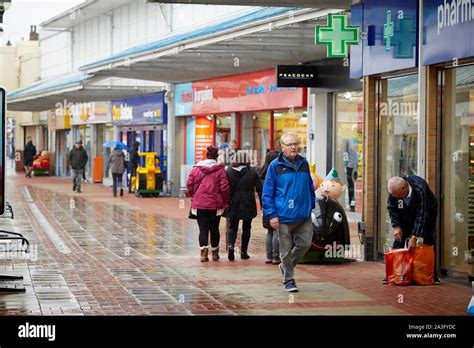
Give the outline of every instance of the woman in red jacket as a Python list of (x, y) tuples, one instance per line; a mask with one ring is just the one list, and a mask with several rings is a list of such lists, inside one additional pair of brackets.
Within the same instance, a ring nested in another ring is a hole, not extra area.
[(192, 196), (192, 213), (196, 215), (200, 232), (199, 237), (199, 241), (201, 256), (201, 262), (205, 262), (209, 261), (208, 255), (209, 243), (209, 232), (211, 236), (212, 259), (216, 262), (219, 258), (219, 243), (220, 239), (219, 226), (220, 221), (223, 211), (228, 205), (229, 185), (225, 171), (223, 166), (219, 165), (217, 161), (218, 155), (218, 149), (210, 146), (207, 148), (206, 159), (196, 164), (192, 170), (186, 184), (188, 191), (188, 196)]

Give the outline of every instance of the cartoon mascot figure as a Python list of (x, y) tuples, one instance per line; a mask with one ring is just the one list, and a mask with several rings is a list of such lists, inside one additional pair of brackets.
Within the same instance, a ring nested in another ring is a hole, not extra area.
[(344, 208), (339, 204), (338, 199), (347, 187), (341, 181), (336, 170), (333, 168), (319, 186), (320, 195), (317, 198), (315, 208), (312, 213), (313, 231), (312, 251), (318, 250), (327, 254), (327, 251), (332, 248), (336, 248), (342, 251), (345, 246), (350, 245), (350, 232), (348, 220)]

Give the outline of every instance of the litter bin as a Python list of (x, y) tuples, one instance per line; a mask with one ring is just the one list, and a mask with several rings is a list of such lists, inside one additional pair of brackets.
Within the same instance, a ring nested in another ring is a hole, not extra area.
[(102, 183), (103, 181), (103, 156), (98, 156), (93, 159), (93, 182), (96, 183)]

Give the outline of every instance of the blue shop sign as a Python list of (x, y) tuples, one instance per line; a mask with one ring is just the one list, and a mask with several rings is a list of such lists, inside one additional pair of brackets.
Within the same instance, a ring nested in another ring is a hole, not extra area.
[(362, 46), (351, 46), (351, 59), (350, 63), (351, 78), (355, 78), (416, 67), (418, 59), (417, 49), (418, 35), (418, 10), (417, 1), (411, 0), (366, 0), (361, 4), (357, 4), (352, 7), (353, 14), (352, 19), (352, 25), (361, 26), (361, 32), (367, 33), (367, 39), (362, 41)]
[(423, 5), (423, 14), (424, 30), (426, 33), (426, 37), (423, 43), (423, 53), (422, 64), (427, 65), (450, 61), (456, 58), (460, 59), (474, 56), (474, 0), (424, 0)]
[(154, 94), (132, 98), (126, 98), (112, 101), (112, 118), (114, 126), (127, 126), (146, 125), (163, 124), (167, 122), (167, 106), (164, 100), (164, 93), (156, 93)]

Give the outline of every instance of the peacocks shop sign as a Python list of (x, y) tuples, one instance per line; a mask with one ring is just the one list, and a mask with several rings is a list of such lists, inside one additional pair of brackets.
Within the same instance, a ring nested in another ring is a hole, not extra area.
[(276, 70), (277, 82), (277, 87), (317, 87), (317, 69), (315, 66), (303, 65), (278, 65)]

